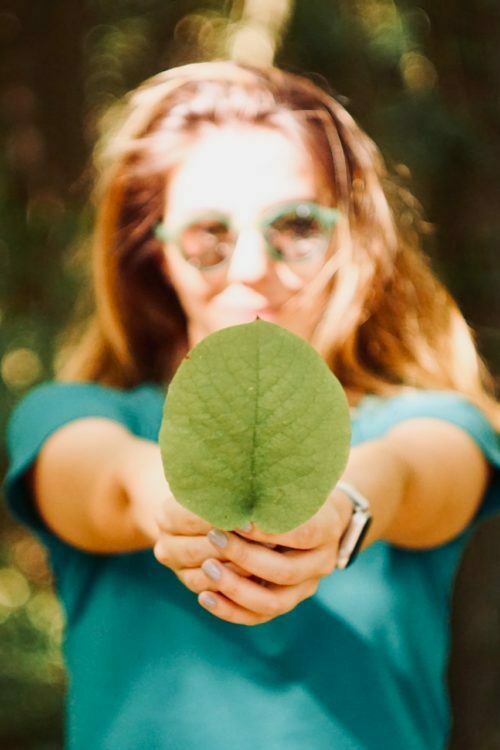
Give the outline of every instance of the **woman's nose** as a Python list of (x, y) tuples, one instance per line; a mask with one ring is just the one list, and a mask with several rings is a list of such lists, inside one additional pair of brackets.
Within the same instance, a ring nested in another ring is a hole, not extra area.
[(227, 274), (228, 281), (235, 282), (255, 282), (265, 277), (268, 272), (270, 259), (267, 252), (264, 238), (258, 230), (253, 228), (247, 228), (240, 231), (231, 257), (229, 263)]

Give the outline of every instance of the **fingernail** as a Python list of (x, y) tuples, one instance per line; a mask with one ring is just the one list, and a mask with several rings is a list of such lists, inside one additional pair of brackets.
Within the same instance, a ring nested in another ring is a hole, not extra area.
[(228, 537), (220, 530), (216, 529), (211, 529), (207, 535), (209, 539), (215, 546), (219, 548), (223, 548), (227, 545), (228, 541)]
[(215, 607), (217, 602), (216, 599), (211, 593), (207, 592), (202, 592), (199, 597), (199, 601), (205, 606), (211, 608)]
[(219, 581), (221, 577), (221, 571), (219, 566), (214, 562), (210, 560), (205, 560), (201, 567), (208, 577), (215, 581)]
[(247, 533), (251, 531), (253, 527), (253, 524), (250, 522), (248, 522), (241, 526), (239, 530), (240, 530)]

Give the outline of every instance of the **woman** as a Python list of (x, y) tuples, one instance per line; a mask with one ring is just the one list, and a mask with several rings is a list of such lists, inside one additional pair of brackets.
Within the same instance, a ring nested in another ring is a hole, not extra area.
[[(444, 676), (448, 651), (448, 603), (460, 555), (479, 519), (499, 509), (498, 482), (491, 481), (500, 456), (495, 430), (500, 414), (466, 324), (448, 293), (433, 276), (418, 248), (418, 220), (411, 199), (389, 181), (377, 148), (336, 100), (307, 80), (275, 69), (255, 70), (227, 62), (190, 65), (157, 75), (133, 93), (100, 158), (93, 274), (96, 308), (84, 332), (77, 329), (55, 382), (36, 387), (18, 406), (9, 423), (10, 469), (4, 486), (11, 509), (46, 543), (66, 616), (65, 653), (70, 679), (67, 712), (68, 747), (75, 749), (199, 748), (443, 749), (450, 728)], [(344, 387), (352, 408), (353, 440), (342, 488), (336, 486), (314, 518), (286, 535), (267, 535), (254, 528), (222, 533), (177, 504), (163, 476), (157, 438), (167, 384), (187, 351), (211, 332), (258, 316), (305, 337), (323, 356)], [(351, 521), (355, 491), (367, 499), (373, 519), (361, 553), (347, 570), (337, 570), (339, 545)]]

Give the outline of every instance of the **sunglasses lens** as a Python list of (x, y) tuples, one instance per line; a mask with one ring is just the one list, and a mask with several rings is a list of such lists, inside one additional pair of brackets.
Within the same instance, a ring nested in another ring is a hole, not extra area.
[[(261, 224), (261, 230), (265, 236), (270, 254), (274, 259), (292, 263), (302, 261), (323, 255), (328, 249), (332, 227), (336, 222), (336, 216), (324, 215), (325, 209), (313, 203), (299, 203), (282, 209), (279, 213)], [(230, 225), (230, 220), (218, 215), (212, 216), (208, 215), (194, 220), (183, 228), (177, 236), (177, 242), (187, 262), (200, 269), (216, 268), (229, 259), (234, 249), (238, 234)]]
[(191, 264), (199, 268), (209, 268), (217, 265), (223, 261), (231, 254), (234, 244), (234, 238), (233, 234), (226, 224), (219, 219), (204, 219), (191, 224), (184, 228), (179, 240), (184, 256)]
[(329, 241), (329, 234), (315, 212), (308, 206), (299, 205), (276, 217), (267, 228), (267, 239), (276, 255), (286, 261), (298, 261), (319, 255), (326, 251)]

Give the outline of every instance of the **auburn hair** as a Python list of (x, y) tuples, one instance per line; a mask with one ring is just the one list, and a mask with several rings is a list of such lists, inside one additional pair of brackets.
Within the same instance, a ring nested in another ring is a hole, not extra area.
[(220, 126), (233, 122), (276, 128), (305, 145), (314, 161), (320, 184), (326, 186), (324, 200), (341, 208), (343, 217), (336, 233), (335, 264), (326, 263), (322, 272), (296, 296), (328, 289), (328, 302), (311, 340), (345, 388), (353, 404), (366, 393), (390, 396), (411, 389), (440, 389), (460, 392), (481, 408), (495, 425), (500, 426), (500, 406), (495, 400), (493, 379), (477, 352), (473, 334), (448, 291), (435, 276), (421, 247), (422, 222), (418, 202), (390, 175), (377, 147), (336, 98), (308, 79), (273, 67), (257, 69), (225, 60), (181, 66), (155, 75), (126, 97), (104, 120), (104, 135), (96, 147), (95, 225), (92, 240), (92, 262), (74, 318), (60, 338), (55, 369), (58, 380), (91, 381), (126, 389), (147, 382), (167, 385), (187, 348), (187, 321), (179, 300), (165, 273), (160, 272), (163, 249), (153, 230), (162, 217), (169, 173), (190, 146), (202, 126)]

